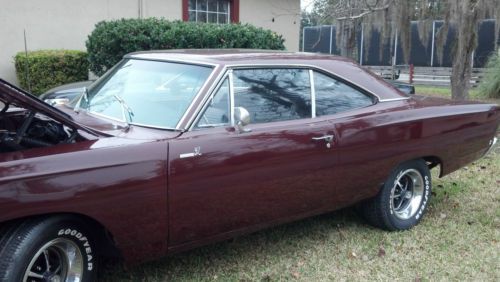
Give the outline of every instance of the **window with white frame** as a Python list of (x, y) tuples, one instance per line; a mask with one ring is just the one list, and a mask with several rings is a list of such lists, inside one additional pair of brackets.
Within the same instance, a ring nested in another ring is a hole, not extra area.
[(230, 22), (230, 0), (189, 0), (188, 11), (189, 21), (224, 24)]

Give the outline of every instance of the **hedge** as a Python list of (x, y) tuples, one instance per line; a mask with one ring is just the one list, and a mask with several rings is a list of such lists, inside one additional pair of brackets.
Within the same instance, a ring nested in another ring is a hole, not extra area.
[(119, 61), (125, 54), (136, 51), (174, 49), (209, 48), (243, 48), (284, 50), (284, 40), (282, 36), (270, 31), (247, 24), (215, 24), (175, 21), (154, 18), (145, 19), (125, 19), (99, 22), (88, 38), (86, 45), (89, 54), (90, 70), (96, 74), (101, 75)]
[(51, 88), (64, 84), (88, 79), (88, 60), (86, 52), (73, 50), (40, 50), (28, 52), (28, 56), (23, 52), (18, 53), (15, 57), (15, 65), (17, 77), (21, 87), (27, 90), (29, 89), (26, 73), (26, 68), (29, 68), (29, 76), (31, 91), (34, 95), (39, 95)]
[(496, 98), (496, 99), (500, 98), (500, 55), (494, 54), (489, 58), (485, 75), (479, 86), (479, 92), (484, 96), (490, 98)]

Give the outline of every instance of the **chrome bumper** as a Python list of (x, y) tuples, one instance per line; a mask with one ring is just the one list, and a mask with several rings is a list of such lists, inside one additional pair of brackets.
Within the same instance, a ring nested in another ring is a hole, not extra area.
[(489, 148), (487, 150), (484, 154), (485, 155), (489, 154), (494, 148), (498, 140), (495, 136), (494, 138), (490, 140), (489, 144)]

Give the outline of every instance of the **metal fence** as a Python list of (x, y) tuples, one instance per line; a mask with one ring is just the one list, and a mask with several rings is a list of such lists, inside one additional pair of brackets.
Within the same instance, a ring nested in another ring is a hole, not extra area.
[[(436, 46), (436, 34), (441, 26), (443, 25), (443, 21), (434, 21), (431, 29), (428, 34), (430, 39), (426, 47), (422, 44), (419, 38), (419, 33), (416, 20), (411, 23), (411, 41), (410, 60), (408, 63), (415, 66), (430, 67), (451, 67), (453, 58), (451, 57), (454, 39), (456, 36), (456, 32), (454, 28), (450, 27), (447, 35), (447, 39), (443, 53), (443, 58), (438, 57)], [(358, 60), (360, 64), (375, 66), (401, 65), (405, 64), (400, 39), (396, 36), (393, 42), (388, 41), (384, 43), (380, 54), (380, 44), (381, 36), (379, 32), (374, 29), (370, 37), (369, 48), (364, 48), (366, 37), (362, 28), (356, 35)], [(308, 52), (316, 52), (334, 54), (341, 54), (337, 46), (335, 37), (336, 29), (334, 25), (324, 25), (326, 26), (305, 27), (303, 31), (302, 50)], [(495, 50), (496, 45), (494, 33), (495, 33), (495, 20), (483, 20), (478, 27), (478, 45), (473, 54), (473, 67), (478, 68), (484, 67), (488, 58)]]
[[(402, 81), (409, 82), (415, 85), (440, 86), (446, 87), (450, 86), (450, 78), (452, 69), (448, 67), (414, 67), (411, 72), (409, 66), (397, 66), (398, 74), (398, 80)], [(365, 65), (364, 67), (385, 78), (391, 79), (391, 76), (394, 70), (391, 66), (373, 66)], [(482, 68), (473, 68), (470, 81), (470, 85), (473, 87), (477, 87), (484, 77), (488, 69)]]

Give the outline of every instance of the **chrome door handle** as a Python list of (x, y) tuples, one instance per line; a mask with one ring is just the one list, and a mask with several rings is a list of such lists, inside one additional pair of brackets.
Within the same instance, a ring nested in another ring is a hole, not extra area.
[(334, 140), (334, 136), (332, 135), (323, 135), (325, 136), (318, 137), (314, 137), (311, 139), (315, 141), (319, 141), (323, 140), (329, 143), (330, 143)]
[(312, 140), (315, 141), (325, 141), (327, 149), (331, 147), (331, 144), (334, 140), (334, 135), (323, 135), (325, 136), (317, 137), (313, 137)]
[(190, 153), (186, 153), (180, 154), (180, 156), (178, 157), (182, 158), (180, 159), (193, 157), (200, 156), (202, 155), (201, 150), (201, 146), (200, 148), (199, 146), (194, 148), (194, 152)]

